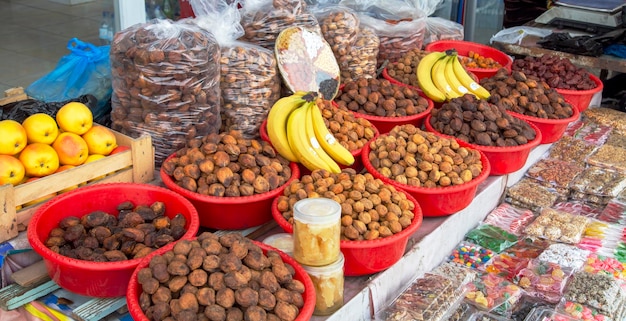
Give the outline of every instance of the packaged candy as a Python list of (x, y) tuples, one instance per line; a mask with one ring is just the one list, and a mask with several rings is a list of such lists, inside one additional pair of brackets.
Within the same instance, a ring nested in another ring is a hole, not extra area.
[(618, 199), (613, 199), (608, 203), (597, 218), (600, 220), (605, 221), (611, 223), (626, 224), (626, 202)]
[(594, 166), (589, 166), (570, 183), (570, 197), (574, 200), (579, 200), (596, 205), (605, 206), (611, 200), (617, 196), (626, 186), (626, 173), (620, 172)]
[(540, 308), (535, 308), (530, 312), (525, 320), (530, 321), (573, 321), (577, 319), (562, 313), (557, 312), (556, 310), (544, 307), (538, 307)]
[(484, 223), (499, 227), (515, 235), (520, 235), (527, 224), (529, 224), (534, 218), (534, 214), (531, 210), (517, 208), (507, 203), (502, 203), (489, 213), (485, 219)]
[(501, 253), (493, 258), (483, 267), (484, 271), (488, 273), (492, 273), (504, 278), (510, 281), (513, 281), (516, 275), (529, 264), (530, 259), (523, 257), (512, 256), (512, 255), (505, 253)]
[(604, 145), (595, 150), (587, 159), (587, 164), (618, 171), (626, 171), (626, 149), (610, 145)]
[(514, 245), (517, 241), (517, 236), (514, 235), (506, 231), (499, 227), (488, 224), (482, 224), (477, 227), (466, 234), (466, 239), (478, 245), (499, 253)]
[(461, 302), (456, 309), (453, 310), (448, 316), (447, 321), (463, 321), (468, 320), (471, 315), (475, 312), (471, 305), (467, 303), (463, 302)]
[(526, 291), (529, 295), (534, 296), (551, 303), (557, 303), (561, 298), (563, 289), (572, 270), (566, 268), (562, 268), (558, 263), (546, 262), (534, 259), (524, 268), (517, 274), (514, 281), (519, 286)]
[(507, 250), (506, 253), (517, 257), (532, 259), (538, 257), (552, 242), (547, 240), (534, 237), (525, 237), (520, 239), (517, 244)]
[(539, 212), (541, 208), (550, 207), (555, 204), (559, 196), (553, 189), (543, 186), (533, 179), (527, 178), (523, 178), (518, 182), (507, 190), (505, 199), (507, 203), (523, 208), (529, 209), (534, 212)]
[(611, 318), (601, 313), (596, 309), (591, 308), (582, 304), (566, 300), (564, 300), (556, 309), (564, 314), (571, 316), (576, 320), (589, 321), (611, 321)]
[(548, 303), (549, 302), (544, 301), (532, 296), (529, 296), (525, 294), (520, 301), (518, 305), (514, 310), (511, 316), (511, 319), (517, 321), (525, 321), (527, 316), (531, 313), (533, 309), (555, 309), (556, 305)]
[(475, 312), (472, 316), (471, 315), (468, 321), (506, 321), (510, 319), (507, 319), (507, 318), (489, 313), (478, 311), (479, 312)]
[(577, 246), (580, 248), (588, 250), (593, 253), (613, 257), (613, 251), (617, 246), (623, 237), (623, 227), (598, 220), (592, 220), (585, 229), (583, 237)]
[(549, 158), (558, 159), (576, 164), (580, 166), (584, 166), (587, 157), (596, 147), (595, 145), (569, 136), (564, 136), (552, 145), (548, 156)]
[(546, 158), (538, 161), (532, 166), (528, 170), (525, 174), (528, 177), (533, 178), (546, 184), (549, 186), (564, 188), (568, 188), (570, 183), (579, 173), (583, 171), (584, 167), (573, 163), (557, 159)]
[(560, 243), (556, 243), (551, 245), (540, 254), (537, 259), (544, 262), (549, 262), (556, 263), (565, 268), (569, 268), (573, 270), (579, 270), (584, 264), (589, 254), (588, 250), (581, 249), (574, 246)]
[(463, 289), (457, 284), (451, 280), (440, 275), (427, 273), (422, 277), (416, 280), (404, 291), (400, 295), (391, 305), (376, 317), (377, 320), (396, 321), (423, 320), (432, 320), (434, 321), (443, 320), (449, 309), (454, 306), (463, 299)]
[(581, 129), (585, 124), (583, 120), (579, 118), (579, 119), (573, 122), (569, 123), (563, 135), (566, 136), (573, 137), (576, 135), (577, 131)]
[(528, 235), (547, 239), (553, 241), (575, 244), (579, 242), (586, 226), (589, 220), (587, 217), (575, 215), (549, 208), (545, 208), (541, 210), (541, 214), (530, 224), (525, 228), (524, 232)]
[(466, 285), (465, 300), (481, 310), (494, 313), (500, 315), (509, 316), (519, 300), (522, 296), (523, 290), (513, 283), (503, 278), (491, 273), (486, 273), (481, 276), (472, 282)]
[(615, 258), (619, 261), (621, 262), (625, 262), (626, 264), (626, 243), (622, 242), (619, 242), (615, 249), (613, 253)]
[(489, 261), (493, 257), (494, 253), (490, 250), (469, 242), (461, 242), (452, 252), (449, 257), (449, 261), (465, 266), (473, 268), (477, 268), (483, 265)]
[(603, 209), (600, 207), (587, 204), (583, 202), (577, 201), (567, 201), (565, 202), (560, 202), (556, 203), (553, 207), (554, 209), (572, 214), (579, 215), (591, 218), (595, 218), (600, 215)]
[(582, 271), (574, 273), (570, 281), (567, 285), (565, 290), (564, 297), (566, 300), (571, 301), (597, 309), (601, 313), (613, 318), (617, 315), (623, 303), (624, 293), (621, 289), (620, 285), (616, 279), (611, 276), (604, 274), (595, 274)]
[(582, 113), (582, 117), (584, 118), (602, 125), (609, 126), (613, 128), (613, 132), (617, 132), (622, 134), (626, 134), (626, 114), (618, 110), (610, 108), (600, 107), (595, 108), (588, 108)]
[(592, 144), (599, 146), (603, 145), (608, 139), (612, 131), (612, 127), (588, 121), (583, 124), (572, 137), (579, 139)]
[(624, 280), (626, 279), (626, 263), (623, 263), (614, 258), (595, 254), (590, 254), (588, 257), (583, 269), (586, 272), (598, 274), (605, 274), (610, 275), (617, 279)]
[(464, 265), (457, 264), (452, 262), (444, 262), (434, 269), (431, 273), (441, 275), (453, 280), (456, 284), (463, 285), (469, 282), (471, 282), (477, 277), (478, 273), (475, 269), (472, 269)]

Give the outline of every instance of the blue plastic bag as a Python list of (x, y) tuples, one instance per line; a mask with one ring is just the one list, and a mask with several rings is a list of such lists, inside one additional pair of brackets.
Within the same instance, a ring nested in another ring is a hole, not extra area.
[(71, 53), (62, 57), (54, 70), (31, 84), (26, 89), (26, 93), (33, 98), (46, 102), (55, 102), (64, 101), (88, 94), (95, 96), (98, 100), (97, 110), (92, 110), (93, 116), (97, 118), (108, 112), (107, 107), (111, 108), (109, 102), (112, 92), (111, 70), (109, 56), (110, 46), (98, 46), (73, 38), (66, 44)]

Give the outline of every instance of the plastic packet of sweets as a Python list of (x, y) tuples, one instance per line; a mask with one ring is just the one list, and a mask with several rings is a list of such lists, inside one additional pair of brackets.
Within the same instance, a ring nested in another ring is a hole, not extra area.
[(480, 224), (480, 225), (466, 234), (466, 239), (476, 244), (496, 252), (499, 253), (514, 245), (517, 241), (517, 236), (510, 233), (499, 227), (488, 224)]
[(517, 208), (507, 203), (502, 203), (489, 213), (483, 222), (489, 224), (499, 227), (515, 235), (519, 236), (522, 232), (524, 227), (534, 219), (534, 214), (531, 210)]

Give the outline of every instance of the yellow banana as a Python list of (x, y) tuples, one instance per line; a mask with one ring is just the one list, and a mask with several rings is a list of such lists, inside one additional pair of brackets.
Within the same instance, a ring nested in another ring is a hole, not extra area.
[(477, 97), (480, 99), (489, 99), (490, 95), (489, 91), (474, 81), (474, 80), (467, 72), (458, 59), (458, 57), (455, 57), (452, 62), (453, 64), (453, 69), (455, 74), (457, 78), (461, 83), (466, 88)]
[(350, 151), (338, 142), (326, 126), (325, 121), (318, 106), (315, 102), (310, 105), (309, 111), (316, 138), (326, 153), (333, 159), (340, 164), (349, 166), (353, 164), (355, 160)]
[(303, 97), (307, 92), (297, 92), (294, 94), (280, 99), (273, 105), (268, 114), (267, 119), (267, 131), (270, 141), (279, 154), (291, 162), (297, 162), (298, 160), (294, 153), (290, 149), (287, 137), (287, 121), (290, 114), (297, 108), (301, 106), (306, 102)]
[(447, 100), (454, 98), (460, 97), (461, 95), (454, 91), (446, 79), (445, 72), (445, 67), (448, 60), (448, 56), (445, 56), (436, 62), (431, 71), (432, 77), (433, 82), (438, 89), (446, 96)]
[(459, 80), (456, 76), (454, 72), (453, 65), (453, 60), (458, 58), (456, 55), (450, 55), (447, 59), (445, 66), (444, 72), (447, 82), (451, 86), (452, 90), (456, 92), (460, 96), (469, 93), (469, 91)]
[(447, 55), (443, 52), (431, 52), (420, 60), (417, 69), (417, 77), (419, 86), (422, 90), (426, 96), (436, 102), (442, 102), (446, 100), (445, 94), (437, 88), (433, 82), (431, 72), (435, 63)]
[(306, 108), (306, 121), (305, 125), (306, 133), (306, 137), (315, 151), (319, 158), (321, 158), (326, 164), (330, 172), (335, 173), (340, 173), (341, 169), (337, 163), (322, 147), (316, 136), (314, 126), (314, 121), (310, 110), (314, 107), (317, 108), (315, 101), (306, 104), (303, 108)]
[(287, 133), (289, 145), (290, 148), (296, 156), (299, 162), (312, 171), (316, 169), (325, 169), (330, 171), (330, 169), (324, 161), (317, 154), (310, 142), (306, 136), (306, 122), (307, 110), (306, 106), (302, 106), (297, 108), (289, 115), (287, 123)]

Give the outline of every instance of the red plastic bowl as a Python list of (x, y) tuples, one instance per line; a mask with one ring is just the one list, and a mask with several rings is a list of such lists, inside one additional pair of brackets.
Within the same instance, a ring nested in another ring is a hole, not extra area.
[(572, 108), (574, 113), (571, 117), (563, 119), (548, 119), (529, 116), (510, 111), (506, 111), (513, 116), (521, 119), (536, 126), (541, 133), (541, 140), (540, 144), (549, 144), (558, 141), (562, 136), (570, 123), (578, 120), (580, 113), (577, 108)]
[[(285, 187), (292, 181), (300, 177), (300, 172), (296, 163), (290, 163), (292, 174), (286, 183), (274, 190), (263, 193), (250, 196), (230, 197), (223, 197), (203, 195), (198, 193), (192, 192), (177, 185), (167, 173), (161, 167), (160, 176), (166, 187), (183, 196), (189, 200), (195, 207), (199, 214), (200, 226), (214, 229), (233, 230), (245, 229), (263, 224), (271, 220), (271, 204), (273, 199), (282, 193)], [(173, 153), (168, 159), (175, 156)]]
[(49, 276), (59, 285), (63, 288), (81, 295), (96, 297), (115, 297), (124, 296), (133, 271), (142, 259), (136, 259), (114, 262), (95, 262), (75, 259), (63, 256), (50, 250), (44, 244), (51, 230), (56, 227), (62, 219), (71, 216), (83, 216), (97, 210), (103, 211), (117, 216), (117, 205), (126, 201), (130, 201), (137, 205), (142, 204), (150, 204), (156, 201), (164, 202), (166, 206), (166, 215), (170, 218), (181, 212), (187, 219), (187, 231), (181, 239), (192, 239), (199, 230), (199, 220), (197, 211), (190, 202), (181, 196), (167, 189), (153, 185), (129, 183), (112, 183), (82, 187), (60, 195), (54, 198), (36, 210), (28, 226), (27, 237), (34, 250), (43, 257)]
[[(404, 193), (415, 205), (413, 221), (409, 226), (400, 232), (391, 236), (374, 240), (353, 241), (345, 240), (340, 240), (340, 248), (345, 259), (344, 268), (344, 275), (349, 276), (357, 276), (366, 275), (379, 272), (388, 268), (394, 264), (404, 255), (409, 237), (421, 226), (423, 219), (422, 210), (419, 204), (412, 195), (398, 188), (398, 191)], [(292, 225), (284, 218), (278, 208), (278, 197), (272, 202), (272, 215), (279, 226), (287, 233), (293, 233)]]
[[(394, 117), (386, 117), (370, 115), (356, 112), (352, 111), (355, 116), (369, 120), (376, 128), (380, 134), (385, 134), (392, 130), (395, 126), (408, 124), (412, 124), (419, 128), (422, 124), (424, 119), (429, 115), (434, 107), (433, 101), (420, 92), (420, 96), (424, 97), (428, 102), (428, 106), (426, 110), (418, 114), (408, 116)], [(337, 107), (336, 102), (333, 101), (333, 105)]]
[[(458, 142), (483, 152), (489, 161), (491, 168), (490, 175), (495, 176), (508, 174), (516, 171), (522, 168), (526, 162), (531, 150), (535, 147), (539, 145), (542, 138), (542, 134), (538, 127), (531, 123), (528, 124), (535, 130), (536, 135), (535, 139), (523, 145), (507, 147), (485, 146), (468, 143), (457, 139)], [(455, 138), (455, 137), (443, 134), (437, 131), (432, 127), (431, 122), (432, 115), (429, 115), (425, 122), (425, 127), (427, 131), (432, 132), (442, 137)]]
[[(508, 55), (501, 51), (489, 46), (467, 41), (453, 40), (440, 40), (428, 44), (425, 48), (426, 51), (444, 51), (450, 49), (456, 49), (456, 50), (460, 56), (468, 56), (470, 50), (484, 57), (493, 59), (510, 72), (512, 64), (512, 59)], [(499, 68), (467, 68), (468, 71), (473, 73), (480, 79), (486, 78), (495, 75)]]
[(391, 83), (397, 85), (407, 87), (411, 89), (415, 90), (421, 93), (423, 92), (421, 88), (407, 84), (404, 83), (396, 79), (389, 75), (387, 67), (385, 67), (382, 72), (381, 74), (383, 78), (387, 80)]
[(555, 90), (563, 96), (565, 100), (569, 102), (573, 106), (580, 112), (582, 112), (588, 108), (591, 101), (594, 95), (599, 92), (603, 90), (603, 84), (601, 80), (593, 74), (589, 74), (590, 78), (596, 83), (597, 87), (589, 90), (571, 90), (561, 89), (555, 88)]
[[(425, 217), (430, 217), (447, 216), (455, 213), (467, 207), (472, 201), (476, 193), (477, 186), (485, 180), (489, 176), (491, 168), (490, 163), (484, 153), (480, 151), (483, 169), (480, 175), (476, 177), (471, 181), (461, 185), (431, 188), (419, 187), (412, 186), (400, 183), (392, 179), (385, 177), (376, 170), (370, 162), (368, 157), (370, 150), (369, 144), (363, 154), (363, 161), (367, 171), (384, 182), (392, 185), (399, 189), (403, 190), (415, 198), (421, 207)], [(463, 142), (462, 142), (458, 142), (462, 146), (471, 147)]]
[[(304, 285), (305, 289), (303, 296), (304, 304), (295, 320), (296, 321), (309, 321), (314, 311), (316, 298), (314, 286), (310, 278), (304, 269), (292, 258), (281, 251), (263, 243), (252, 241), (262, 249), (265, 253), (270, 250), (277, 251), (284, 262), (292, 266), (295, 270), (294, 279), (301, 281)], [(138, 265), (131, 277), (126, 294), (126, 298), (129, 312), (133, 320), (138, 321), (149, 321), (140, 306), (139, 301), (139, 297), (142, 291), (141, 286), (138, 282), (138, 274), (141, 269), (148, 266), (151, 258), (157, 255), (161, 255), (169, 250), (173, 249), (173, 243), (160, 249), (142, 260)]]
[[(358, 172), (362, 171), (364, 167), (361, 158), (362, 148), (360, 149), (351, 151), (351, 153), (354, 157), (355, 160), (353, 164), (349, 166), (338, 164), (341, 169), (347, 168), (351, 168)], [(271, 144), (271, 142), (267, 132), (267, 120), (264, 120), (260, 128), (260, 135), (261, 139)], [(306, 175), (312, 172), (299, 162), (298, 165), (301, 175)], [(379, 132), (375, 126), (373, 126), (375, 133), (374, 137), (371, 139), (374, 139), (379, 136)]]

